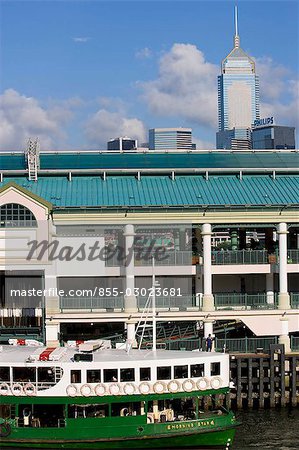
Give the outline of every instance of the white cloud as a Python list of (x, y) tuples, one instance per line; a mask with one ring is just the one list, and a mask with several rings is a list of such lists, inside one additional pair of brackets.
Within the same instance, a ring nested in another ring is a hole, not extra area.
[(18, 150), (24, 148), (29, 137), (39, 137), (43, 149), (51, 148), (58, 141), (63, 142), (66, 136), (62, 128), (71, 118), (71, 113), (69, 109), (62, 105), (57, 105), (50, 109), (43, 108), (35, 98), (23, 95), (12, 89), (7, 89), (0, 97), (0, 135), (1, 149), (6, 150)]
[(138, 143), (144, 142), (146, 138), (146, 130), (142, 121), (136, 118), (128, 118), (121, 112), (112, 112), (105, 109), (100, 109), (87, 120), (85, 124), (85, 136), (92, 146), (96, 148), (106, 149), (107, 143), (109, 140), (117, 137), (126, 136), (138, 140)]
[(151, 49), (147, 47), (140, 49), (136, 51), (135, 56), (138, 59), (148, 59), (152, 57), (152, 53), (153, 54)]
[(217, 123), (217, 76), (219, 72), (219, 67), (205, 60), (204, 54), (195, 45), (175, 43), (172, 47), (170, 51), (162, 56), (159, 62), (159, 74), (157, 79), (152, 81), (142, 83), (143, 97), (152, 113), (163, 116), (178, 116), (190, 122), (197, 124), (215, 128)]
[(72, 38), (74, 42), (79, 43), (85, 43), (89, 41), (90, 39), (90, 37), (86, 37), (85, 36), (81, 37), (74, 37)]

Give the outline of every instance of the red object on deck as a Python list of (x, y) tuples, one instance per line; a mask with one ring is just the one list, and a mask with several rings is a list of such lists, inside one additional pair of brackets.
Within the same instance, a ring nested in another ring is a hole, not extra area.
[(17, 345), (25, 345), (25, 339), (17, 339)]
[(76, 340), (76, 346), (78, 346), (86, 341), (82, 340)]
[(51, 347), (47, 348), (39, 355), (39, 361), (49, 361), (49, 357), (51, 353), (55, 350), (55, 347), (51, 348)]

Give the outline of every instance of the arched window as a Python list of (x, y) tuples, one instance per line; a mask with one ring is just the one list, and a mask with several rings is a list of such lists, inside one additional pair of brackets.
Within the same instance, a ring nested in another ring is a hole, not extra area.
[(28, 228), (29, 227), (37, 227), (37, 222), (35, 217), (31, 211), (27, 208), (19, 204), (11, 203), (13, 204), (5, 204), (0, 207), (0, 228), (24, 227)]

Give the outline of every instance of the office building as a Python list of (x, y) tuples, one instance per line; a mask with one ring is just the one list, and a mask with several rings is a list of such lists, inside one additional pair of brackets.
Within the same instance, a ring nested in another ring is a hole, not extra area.
[(258, 126), (252, 130), (252, 149), (295, 149), (295, 127), (272, 125)]
[(119, 150), (117, 151), (124, 150), (122, 151), (128, 150), (132, 150), (137, 149), (137, 140), (131, 139), (127, 137), (118, 137), (120, 138), (111, 139), (111, 140), (107, 142), (107, 150)]
[(240, 47), (240, 38), (238, 34), (238, 30), (237, 7), (235, 10), (235, 25), (234, 48), (222, 62), (221, 67), (221, 74), (218, 78), (218, 121), (217, 148), (232, 148), (227, 146), (227, 142), (231, 133), (223, 133), (218, 135), (219, 132), (224, 132), (227, 130), (239, 130), (239, 132), (234, 132), (240, 135), (240, 139), (247, 139), (247, 134), (255, 120), (259, 119), (260, 115), (259, 108), (259, 82), (253, 59), (244, 52)]
[(155, 128), (149, 130), (149, 150), (192, 150), (192, 128)]
[(247, 128), (243, 129), (233, 128), (234, 129), (221, 131), (217, 132), (216, 137), (216, 145), (217, 149), (224, 149), (243, 150), (247, 150), (252, 148), (251, 139), (251, 130)]

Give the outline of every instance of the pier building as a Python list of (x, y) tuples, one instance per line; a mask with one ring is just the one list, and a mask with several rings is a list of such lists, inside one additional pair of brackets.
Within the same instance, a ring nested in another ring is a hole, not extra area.
[[(13, 335), (44, 338), (49, 346), (83, 333), (93, 336), (108, 324), (126, 328), (128, 336), (133, 342), (135, 329), (142, 316), (152, 282), (153, 271), (161, 293), (155, 297), (157, 320), (165, 323), (202, 322), (205, 336), (213, 332), (213, 326), (220, 321), (242, 323), (257, 337), (275, 337), (288, 353), (291, 349), (291, 337), (298, 340), (299, 324), (299, 151), (178, 151), (108, 152), (104, 151), (66, 152), (38, 152), (33, 149), (27, 154), (20, 152), (0, 154), (0, 231), (1, 341)], [(121, 258), (116, 250), (124, 249), (129, 257)], [(143, 255), (148, 250), (148, 256), (155, 255), (155, 261)]]

